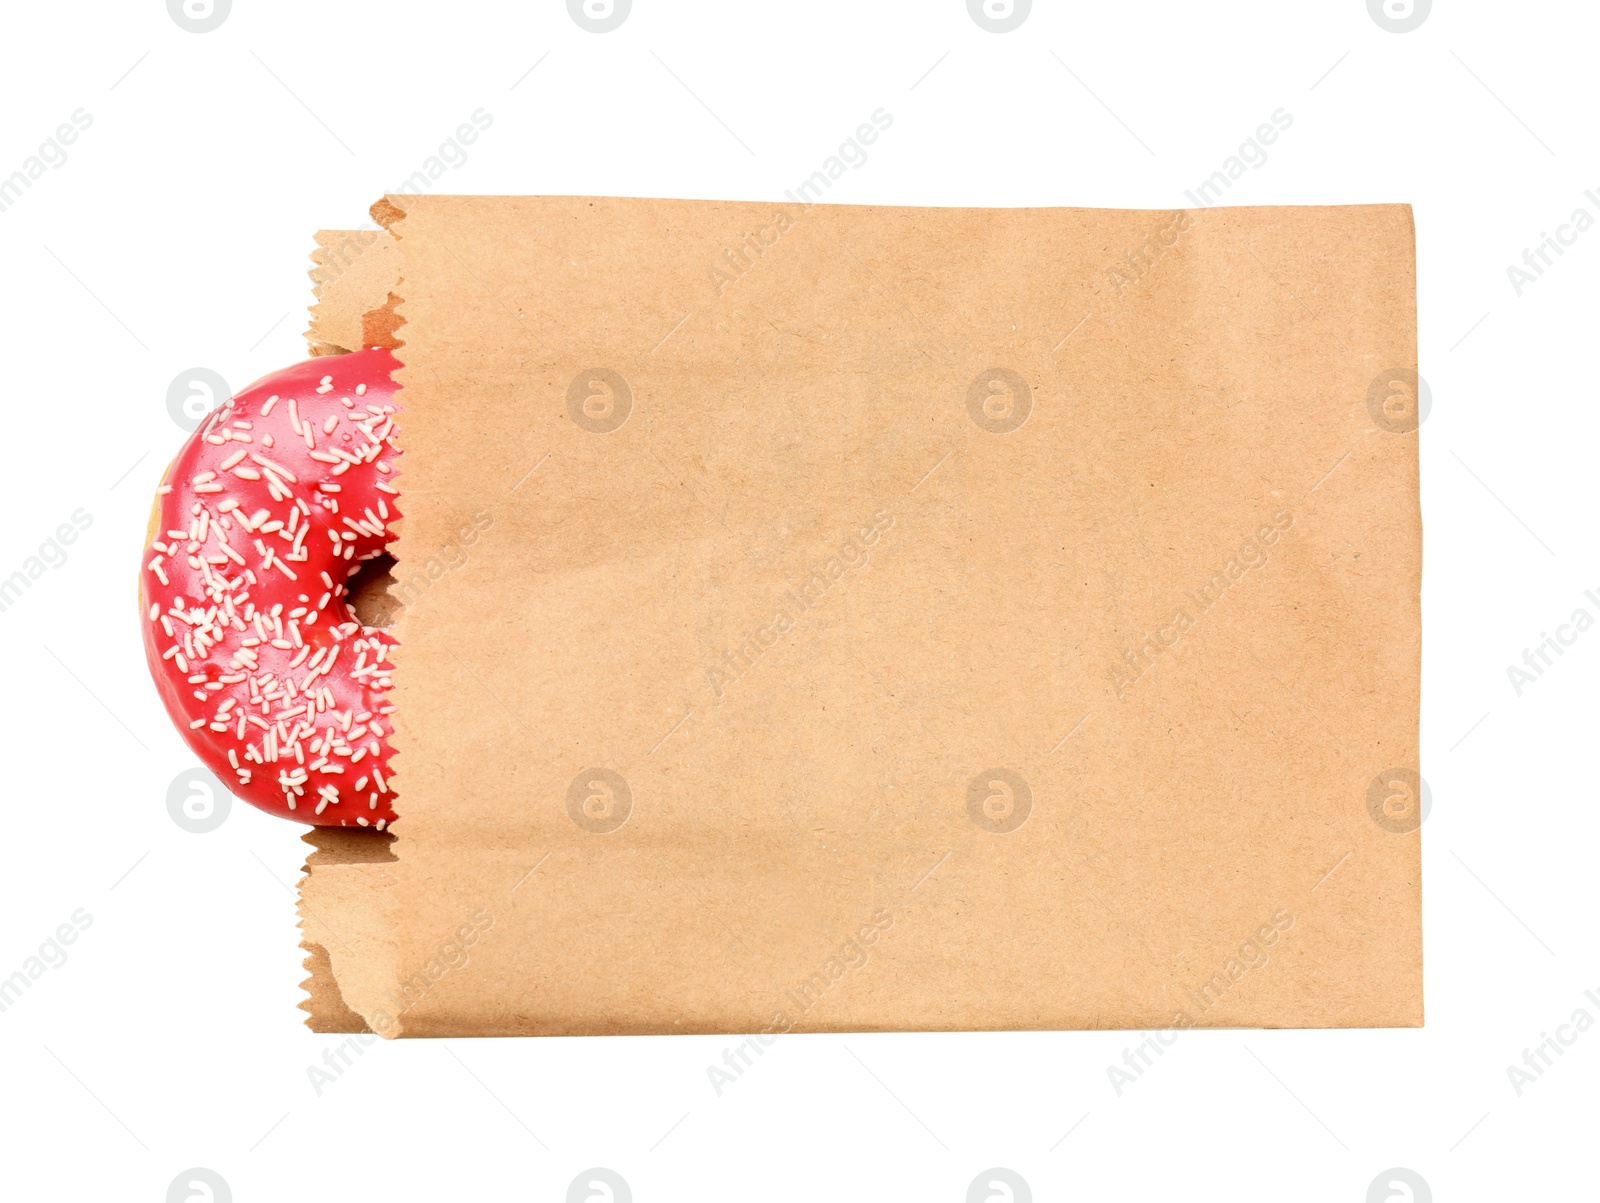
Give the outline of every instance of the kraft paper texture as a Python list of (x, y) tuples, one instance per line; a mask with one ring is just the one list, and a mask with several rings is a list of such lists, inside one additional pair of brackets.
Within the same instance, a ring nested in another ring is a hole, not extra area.
[(316, 350), (391, 337), (402, 360), (402, 510), (395, 566), (398, 821), (390, 838), (319, 829), (301, 892), (311, 1026), (397, 1036), (1086, 1028), (1419, 1026), (1422, 1022), (1418, 785), (1421, 535), (1418, 485), (1414, 228), (1407, 205), (1157, 211), (883, 208), (625, 199), (420, 196), (380, 202), (368, 252), (341, 259), (338, 232), (319, 235)]

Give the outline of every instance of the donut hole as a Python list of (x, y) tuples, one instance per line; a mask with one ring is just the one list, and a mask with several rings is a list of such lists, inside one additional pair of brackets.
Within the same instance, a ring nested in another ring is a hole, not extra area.
[(384, 552), (371, 559), (361, 562), (346, 584), (350, 602), (358, 621), (367, 627), (384, 628), (392, 626), (403, 605), (390, 591), (396, 580), (391, 573), (397, 561), (390, 554)]

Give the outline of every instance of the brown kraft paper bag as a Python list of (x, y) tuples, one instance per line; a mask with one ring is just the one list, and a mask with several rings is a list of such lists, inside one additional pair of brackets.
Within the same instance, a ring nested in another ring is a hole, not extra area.
[(403, 360), (402, 507), (395, 552), (397, 809), (392, 836), (317, 828), (300, 906), (312, 1028), (411, 1036), (998, 1029), (1413, 1026), (1422, 1024), (1418, 749), (1421, 565), (1413, 222), (1407, 205), (1149, 211), (855, 207), (627, 199), (421, 196), (379, 202), (380, 231), (319, 234), (311, 343), (318, 354), (383, 341)]

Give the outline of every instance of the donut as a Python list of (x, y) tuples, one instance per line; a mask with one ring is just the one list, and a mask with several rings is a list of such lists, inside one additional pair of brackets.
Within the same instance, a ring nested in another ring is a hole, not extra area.
[(160, 484), (140, 577), (140, 605), (146, 657), (164, 705), (191, 749), (240, 799), (268, 812), (320, 826), (387, 828), (395, 817), (390, 779), (392, 717), (390, 652), (396, 641), (384, 628), (362, 625), (351, 605), (351, 580), (367, 562), (384, 556), (397, 511), (394, 371), (400, 364), (386, 348), (373, 349), (309, 360), (261, 379), (212, 412), (183, 446)]

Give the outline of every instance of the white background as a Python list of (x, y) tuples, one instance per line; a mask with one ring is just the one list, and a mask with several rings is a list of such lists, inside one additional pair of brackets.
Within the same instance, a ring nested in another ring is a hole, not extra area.
[[(1519, 1098), (1505, 1070), (1599, 991), (1594, 759), (1600, 632), (1589, 633), (1519, 698), (1505, 669), (1600, 587), (1595, 544), (1597, 229), (1518, 296), (1505, 270), (1600, 188), (1593, 120), (1596, 6), (1441, 0), (1415, 33), (1383, 31), (1359, 0), (1267, 4), (1040, 1), (1015, 33), (982, 31), (959, 0), (641, 0), (615, 33), (586, 33), (558, 0), (364, 4), (242, 0), (214, 33), (182, 31), (157, 0), (7, 5), (0, 35), (0, 176), (17, 168), (77, 108), (94, 124), (0, 219), (5, 428), (0, 447), (0, 577), (81, 507), (94, 525), (0, 620), (7, 870), (0, 882), (0, 975), (9, 974), (79, 907), (94, 923), (0, 1020), (0, 1196), (160, 1201), (185, 1166), (211, 1167), (244, 1200), (562, 1199), (580, 1169), (607, 1165), (647, 1199), (963, 1199), (979, 1170), (1009, 1166), (1043, 1199), (1360, 1200), (1387, 1166), (1413, 1168), (1440, 1200), (1593, 1197), (1600, 1029), (1588, 1032)], [(193, 763), (149, 685), (136, 631), (135, 571), (153, 485), (182, 438), (164, 406), (169, 381), (200, 364), (237, 386), (302, 358), (311, 231), (354, 224), (479, 107), (495, 121), (437, 191), (779, 198), (881, 106), (895, 121), (829, 202), (1174, 208), (1279, 107), (1294, 124), (1226, 197), (1229, 204), (1410, 201), (1418, 230), (1421, 369), (1434, 397), (1421, 437), (1426, 543), (1423, 771), (1434, 793), (1424, 844), (1427, 1027), (1421, 1031), (1189, 1032), (1119, 1098), (1105, 1072), (1139, 1036), (1125, 1033), (786, 1037), (719, 1099), (705, 1073), (730, 1041), (717, 1038), (419, 1041), (375, 1046), (319, 1097), (305, 1071), (338, 1041), (302, 1028), (292, 884), (305, 854), (297, 828), (240, 805), (214, 834), (185, 833), (166, 814), (167, 784)]]

